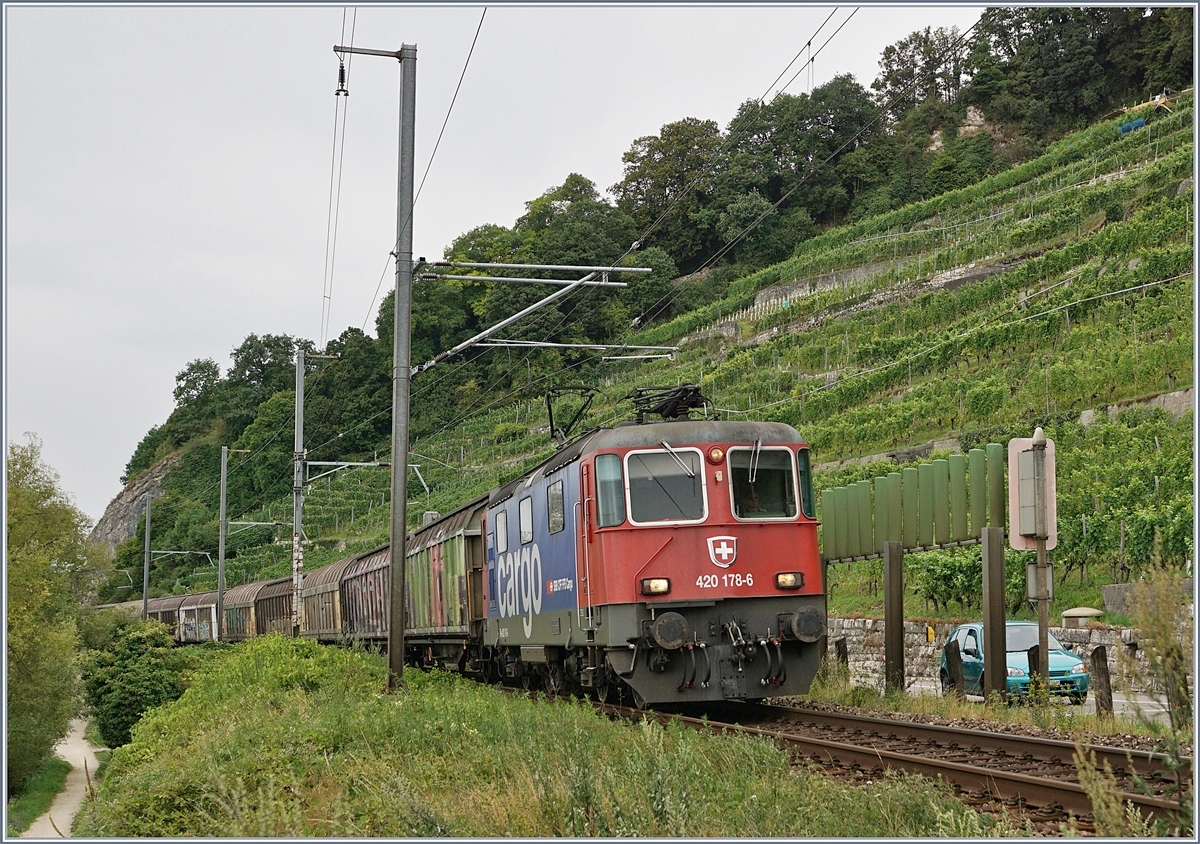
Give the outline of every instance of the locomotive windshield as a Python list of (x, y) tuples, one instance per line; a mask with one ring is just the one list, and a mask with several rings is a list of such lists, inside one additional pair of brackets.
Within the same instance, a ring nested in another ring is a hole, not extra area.
[(636, 523), (672, 521), (699, 521), (705, 517), (703, 474), (700, 454), (696, 451), (675, 448), (670, 451), (640, 452), (630, 453), (627, 458), (631, 520)]
[(791, 519), (797, 515), (795, 477), (794, 479), (792, 452), (788, 449), (759, 447), (730, 449), (729, 462), (734, 512), (736, 518), (746, 520), (769, 519)]

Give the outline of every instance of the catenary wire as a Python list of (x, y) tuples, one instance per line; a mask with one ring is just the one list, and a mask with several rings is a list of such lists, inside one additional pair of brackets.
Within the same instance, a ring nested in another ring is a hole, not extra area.
[[(907, 94), (920, 82), (919, 78), (894, 96), (880, 108), (875, 116), (858, 130), (858, 132), (826, 157), (817, 167), (812, 168), (799, 179), (796, 184), (775, 203), (749, 224), (737, 235), (709, 258), (696, 272), (700, 272), (710, 267), (744, 239), (750, 232), (796, 192), (818, 168), (826, 163), (859, 137), (885, 114), (890, 106)], [(960, 35), (958, 39), (939, 57), (939, 65), (945, 62), (962, 45), (973, 30), (978, 26), (977, 22)], [(649, 311), (657, 310), (673, 302), (677, 292), (671, 291), (657, 301)]]
[[(584, 302), (594, 291), (588, 290), (583, 297), (579, 297), (579, 300), (573, 304), (571, 308), (561, 317), (558, 323), (551, 331), (554, 331), (561, 327), (563, 323), (567, 321), (569, 315), (582, 306)], [(766, 215), (765, 214), (757, 220), (751, 223), (738, 237), (734, 242), (730, 244), (716, 256), (707, 263), (706, 266), (710, 266), (713, 260), (715, 260), (724, 255), (729, 249), (743, 238), (747, 232), (764, 219)], [(429, 389), (435, 384), (440, 382), (443, 378), (448, 377), (460, 367), (452, 367), (450, 372), (449, 370), (444, 376), (431, 383), (426, 384), (414, 391), (414, 397), (418, 396), (422, 393)], [(654, 229), (665, 217), (673, 207), (679, 200), (678, 196), (674, 201), (662, 215), (648, 229), (644, 231), (642, 236), (639, 240), (643, 239), (651, 233)], [(531, 358), (533, 351), (531, 350), (524, 355), (520, 357), (508, 367), (508, 374), (510, 375), (519, 367), (521, 363), (527, 362)], [(822, 45), (817, 52), (818, 55), (841, 30), (858, 9), (856, 8), (829, 38)], [(469, 415), (473, 415), (473, 407), (468, 409), (463, 415), (458, 416), (440, 430), (444, 430), (447, 428), (459, 423), (469, 417)], [(957, 48), (958, 44), (965, 40), (965, 39), (975, 27), (970, 27), (959, 39), (951, 49)], [(736, 138), (736, 131), (731, 131), (723, 147), (723, 148), (729, 146)], [(874, 122), (874, 120), (864, 126), (851, 140), (851, 142), (869, 128)], [(631, 252), (633, 251), (631, 246), (618, 260), (614, 262), (614, 265), (618, 263)], [(781, 199), (781, 202), (785, 200), (789, 196), (799, 187), (799, 183), (792, 190)], [(813, 38), (822, 30), (829, 19), (828, 17), (825, 22), (821, 26), (814, 35)], [(698, 177), (683, 193), (685, 193), (699, 181)], [(570, 367), (566, 367), (563, 369), (573, 368), (585, 362), (581, 361), (576, 364), (572, 364)], [(839, 149), (832, 154), (836, 155), (845, 145), (843, 147), (839, 147)], [(809, 63), (815, 58), (815, 54), (809, 58)], [(794, 58), (791, 63), (787, 66), (789, 67), (796, 62)], [(381, 276), (380, 285), (381, 287), (383, 275)], [(660, 303), (655, 306), (656, 309), (662, 301), (660, 299)], [(776, 82), (782, 75), (781, 73), (779, 78), (777, 76)], [(495, 403), (497, 402), (493, 402), (488, 405), (490, 406)], [(386, 266), (385, 268), (384, 275), (386, 275)], [(466, 365), (465, 363), (459, 366)], [(906, 91), (902, 93), (907, 93), (907, 89)], [(786, 67), (784, 72), (786, 73)], [(948, 50), (947, 57), (949, 54)]]
[[(702, 177), (698, 176), (678, 195), (668, 207), (651, 226), (642, 232), (635, 243), (643, 242), (666, 217), (678, 202), (681, 197), (689, 192), (698, 182)], [(556, 331), (569, 319), (570, 315), (583, 306), (586, 302), (596, 291), (590, 289), (585, 291), (583, 296), (577, 298), (550, 332)], [(741, 121), (737, 121), (736, 131), (732, 125), (728, 136), (718, 153), (722, 152), (737, 140), (737, 130), (742, 128), (741, 124), (748, 118), (744, 115)], [(856, 8), (821, 47), (822, 50), (841, 30), (858, 9)], [(837, 10), (836, 7), (809, 39), (809, 44), (819, 34)], [(618, 264), (636, 248), (632, 246), (613, 262), (614, 266)], [(775, 84), (799, 57), (800, 53), (798, 53), (771, 85)], [(510, 374), (521, 362), (527, 361), (533, 354), (532, 349), (509, 370)], [(810, 63), (815, 55), (809, 58)], [(761, 104), (762, 97), (757, 101)], [(771, 86), (767, 86), (769, 92)]]
[[(835, 7), (814, 34), (809, 38), (804, 47), (800, 49), (792, 60), (767, 88), (767, 90), (757, 99), (761, 103), (765, 99), (772, 89), (800, 57), (806, 48), (811, 49), (812, 40), (816, 38), (840, 7)], [(799, 69), (802, 71), (804, 66)]]
[[(642, 232), (635, 244), (644, 240), (666, 217), (678, 202), (681, 197), (689, 192), (699, 181), (703, 177), (699, 176), (691, 182), (685, 190), (678, 195), (668, 207), (651, 226)], [(584, 295), (577, 298), (572, 304), (569, 309), (564, 312), (555, 326), (550, 331), (550, 333), (559, 330), (575, 311), (582, 307), (595, 292), (593, 289), (584, 290)], [(738, 133), (749, 116), (745, 115), (740, 121), (735, 121), (735, 126), (731, 126), (729, 134), (718, 153), (722, 152), (736, 141), (738, 137)], [(510, 366), (505, 375), (511, 375), (519, 367), (521, 363), (527, 363), (531, 358), (533, 354), (532, 348)], [(831, 13), (809, 39), (809, 43), (818, 35), (832, 17), (834, 13)], [(841, 29), (854, 13), (852, 12), (834, 34), (822, 45), (821, 49), (823, 49)], [(634, 250), (634, 246), (630, 246), (613, 264), (618, 264)], [(778, 81), (792, 64), (794, 64), (799, 55), (799, 53), (779, 75), (775, 81)], [(419, 387), (414, 393), (414, 398), (418, 396), (422, 391)], [(442, 377), (449, 377), (453, 374), (452, 370)], [(434, 384), (438, 383), (443, 379), (439, 378)], [(811, 62), (814, 57), (810, 57), (809, 62)], [(626, 332), (626, 341), (628, 338), (628, 332)], [(768, 86), (768, 93), (771, 87)], [(659, 307), (656, 303), (655, 308)], [(382, 276), (380, 282), (382, 285)], [(761, 97), (759, 101), (761, 105)]]
[[(452, 112), (472, 57), (482, 26), (487, 10), (485, 5), (482, 14), (460, 77), (433, 150), (426, 168), (420, 185), (413, 199), (413, 209), (409, 210), (410, 217), (420, 196), (424, 184), (436, 155), (437, 150)], [(398, 236), (391, 251), (363, 322), (364, 331), (379, 298), (383, 280), (386, 276), (388, 267), (399, 247), (399, 238)], [(401, 231), (408, 222), (408, 219), (404, 219), (398, 228)]]
[[(780, 89), (772, 99), (772, 102), (787, 89), (800, 73), (804, 71), (805, 67), (810, 67), (814, 66), (815, 59), (850, 20), (851, 20), (860, 8), (856, 7), (834, 32), (821, 46), (815, 53), (811, 54), (805, 65), (798, 69), (796, 74)], [(809, 43), (811, 46), (811, 39)]]
[[(344, 143), (349, 101), (348, 95), (343, 105), (342, 97), (335, 93), (334, 137), (331, 167), (329, 210), (327, 214), (326, 250), (325, 259), (325, 279), (323, 285), (322, 311), (320, 327), (320, 344), (324, 345), (327, 338), (328, 326), (331, 316), (338, 223), (340, 215), (340, 198), (344, 160)], [(354, 53), (351, 53), (346, 63), (345, 84), (349, 84)], [(355, 6), (351, 27), (350, 46), (354, 44), (357, 10)], [(344, 43), (346, 12), (343, 8), (342, 33), (338, 43)], [(341, 130), (339, 144), (338, 117), (339, 108), (341, 112)], [(335, 193), (335, 166), (336, 170), (336, 198)]]

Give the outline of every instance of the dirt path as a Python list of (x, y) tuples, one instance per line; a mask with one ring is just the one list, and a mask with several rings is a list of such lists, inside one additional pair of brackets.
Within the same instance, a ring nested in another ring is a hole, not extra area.
[(64, 789), (55, 799), (49, 811), (35, 820), (23, 834), (21, 838), (51, 838), (70, 837), (70, 828), (86, 794), (88, 775), (94, 776), (98, 764), (93, 747), (83, 736), (88, 721), (76, 719), (71, 722), (69, 734), (55, 747), (56, 754), (71, 764), (72, 769), (67, 776)]

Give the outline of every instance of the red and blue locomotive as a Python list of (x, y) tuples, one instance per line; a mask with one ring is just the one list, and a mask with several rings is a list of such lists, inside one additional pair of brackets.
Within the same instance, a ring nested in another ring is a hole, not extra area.
[[(638, 705), (757, 698), (806, 692), (818, 666), (826, 625), (823, 574), (819, 555), (808, 449), (796, 430), (784, 424), (691, 419), (689, 413), (707, 401), (691, 385), (642, 396), (637, 421), (587, 433), (536, 468), (493, 492), (482, 507), (481, 531), (486, 547), (482, 584), (484, 615), (477, 639), (469, 645), (475, 665), (491, 676), (530, 679), (552, 690), (571, 686), (594, 690), (600, 698), (627, 693)], [(646, 420), (656, 410), (662, 421)]]
[[(638, 705), (755, 699), (806, 692), (821, 660), (826, 624), (823, 570), (819, 554), (808, 448), (796, 430), (786, 424), (690, 418), (708, 403), (693, 384), (675, 388), (634, 391), (637, 420), (587, 432), (520, 477), (410, 534), (406, 542), (406, 659), (417, 665), (438, 665), (488, 679), (559, 691), (586, 689), (600, 698), (630, 698)], [(387, 645), (390, 554), (387, 546), (307, 572), (301, 592), (300, 634), (321, 641)], [(290, 579), (238, 587), (224, 596), (224, 639), (244, 638), (292, 625)], [(186, 626), (176, 597), (150, 600), (149, 615), (172, 625), (180, 641), (215, 638), (216, 592), (188, 597), (203, 625)]]

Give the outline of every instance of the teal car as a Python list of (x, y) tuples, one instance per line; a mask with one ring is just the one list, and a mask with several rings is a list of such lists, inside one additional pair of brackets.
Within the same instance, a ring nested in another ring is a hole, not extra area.
[[(1073, 704), (1082, 704), (1086, 698), (1090, 682), (1089, 668), (1082, 659), (1049, 634), (1049, 682), (1051, 694), (1066, 696)], [(1027, 650), (1038, 643), (1038, 625), (1031, 622), (1008, 621), (1006, 625), (1006, 692), (1015, 699), (1027, 695), (1030, 678)], [(965, 693), (983, 696), (984, 676), (983, 625), (979, 622), (960, 625), (953, 630), (948, 641), (958, 641), (963, 669)], [(941, 688), (944, 694), (952, 689), (945, 652), (943, 648), (940, 671)]]

